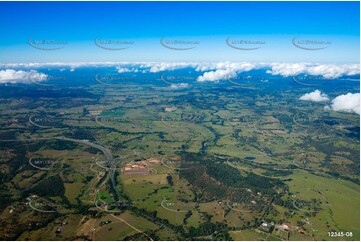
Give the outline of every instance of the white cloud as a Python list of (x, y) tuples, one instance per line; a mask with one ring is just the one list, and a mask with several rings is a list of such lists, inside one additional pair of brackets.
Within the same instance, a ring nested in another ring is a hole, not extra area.
[(28, 71), (18, 70), (18, 71), (11, 69), (7, 69), (5, 70), (1, 70), (0, 73), (0, 84), (11, 83), (31, 83), (35, 81), (39, 81), (46, 80), (48, 76), (45, 74), (32, 70), (27, 72)]
[(356, 93), (352, 94), (353, 93), (348, 93), (336, 97), (336, 98), (332, 100), (331, 108), (335, 111), (345, 112), (354, 113), (360, 114), (360, 93)]
[(185, 68), (195, 66), (195, 64), (191, 63), (179, 62), (181, 63), (152, 63), (140, 66), (142, 67), (140, 68), (149, 68), (149, 72), (151, 73), (155, 73), (169, 70), (173, 70)]
[(120, 67), (121, 66), (117, 67), (118, 74), (119, 73), (127, 73), (131, 72), (136, 73), (140, 71), (136, 68), (132, 68)]
[(329, 99), (329, 97), (325, 94), (318, 90), (316, 90), (313, 92), (304, 94), (304, 95), (299, 98), (300, 100), (309, 101), (319, 102), (328, 101)]
[(211, 64), (202, 64), (198, 65), (196, 69), (197, 71), (201, 71), (212, 70), (213, 71), (206, 72), (202, 75), (197, 78), (197, 81), (202, 82), (209, 81), (213, 81), (213, 82), (226, 79), (230, 77), (235, 77), (238, 73), (250, 71), (254, 69), (256, 69), (267, 66), (264, 64), (241, 63), (219, 62), (221, 63)]
[(226, 79), (227, 77), (234, 76), (234, 71), (233, 74), (231, 70), (217, 70), (215, 71), (205, 72), (203, 75), (198, 77), (197, 80), (199, 82), (211, 81), (213, 82)]
[(178, 84), (171, 84), (171, 88), (175, 89), (182, 88), (186, 88), (190, 85), (186, 83), (180, 83)]
[(196, 68), (197, 64), (193, 63), (179, 62), (170, 63), (162, 62), (150, 62), (148, 63), (124, 63), (121, 65), (117, 67), (118, 72), (120, 73), (127, 72), (131, 72), (135, 73), (139, 72), (144, 73), (156, 73), (160, 72), (169, 71), (190, 67)]
[(360, 74), (360, 64), (349, 64), (339, 65), (329, 64), (325, 65), (321, 64), (301, 63), (292, 64), (288, 63), (275, 63), (271, 65), (271, 69), (266, 72), (273, 75), (281, 75), (285, 77), (301, 74), (307, 74), (317, 76), (321, 76), (327, 79), (332, 79), (344, 76), (348, 76)]

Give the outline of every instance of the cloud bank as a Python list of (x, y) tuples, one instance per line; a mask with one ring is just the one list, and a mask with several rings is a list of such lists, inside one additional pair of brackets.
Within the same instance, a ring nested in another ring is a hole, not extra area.
[(13, 84), (18, 83), (31, 83), (35, 81), (41, 81), (46, 80), (48, 76), (46, 74), (40, 73), (34, 70), (28, 71), (18, 70), (18, 71), (11, 69), (7, 69), (5, 70), (0, 70), (0, 84), (4, 84), (9, 83)]
[(7, 68), (12, 69), (21, 68), (25, 69), (48, 68), (61, 68), (63, 69), (67, 67), (73, 70), (80, 67), (115, 67), (118, 73), (156, 73), (168, 71), (173, 71), (178, 69), (191, 68), (200, 73), (196, 80), (199, 82), (207, 82), (205, 81), (215, 82), (229, 78), (233, 78), (243, 72), (264, 69), (265, 73), (275, 76), (278, 75), (285, 77), (302, 74), (316, 76), (321, 76), (327, 79), (333, 79), (346, 76), (360, 75), (360, 64), (344, 64), (340, 65), (332, 64), (302, 63), (264, 63), (236, 62), (197, 63), (193, 62), (89, 62), (67, 63), (56, 62), (54, 63), (30, 63), (0, 64), (0, 68)]
[(285, 77), (302, 74), (305, 74), (317, 76), (321, 76), (327, 79), (333, 79), (338, 78), (344, 76), (350, 76), (360, 74), (360, 64), (351, 64), (337, 65), (331, 64), (325, 65), (321, 64), (301, 63), (292, 64), (286, 63), (280, 63), (271, 65), (271, 69), (266, 72), (273, 75), (281, 75)]

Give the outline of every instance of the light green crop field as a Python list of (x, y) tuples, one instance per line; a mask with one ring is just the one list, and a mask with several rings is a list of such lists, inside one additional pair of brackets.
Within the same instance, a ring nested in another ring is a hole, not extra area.
[[(310, 201), (313, 199), (317, 199), (321, 201), (320, 209), (316, 216), (309, 218), (313, 224), (309, 226), (310, 234), (314, 235), (316, 239), (329, 239), (327, 231), (353, 232), (353, 237), (343, 237), (343, 239), (350, 240), (358, 240), (360, 235), (359, 226), (360, 228), (359, 212), (360, 214), (359, 186), (350, 182), (332, 178), (327, 178), (313, 175), (303, 171), (299, 171), (288, 177), (294, 179), (288, 183), (291, 193), (295, 194), (295, 198)], [(306, 217), (304, 211), (295, 211), (300, 216)], [(293, 220), (302, 218), (296, 216)]]

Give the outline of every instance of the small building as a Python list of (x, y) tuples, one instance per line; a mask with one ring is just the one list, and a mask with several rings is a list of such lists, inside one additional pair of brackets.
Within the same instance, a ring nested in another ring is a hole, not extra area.
[(264, 222), (260, 225), (259, 229), (265, 232), (270, 232), (271, 228), (272, 228), (272, 224), (270, 223)]
[(288, 231), (289, 230), (289, 226), (285, 224), (280, 224), (282, 225), (276, 225), (275, 228), (282, 231)]
[(178, 109), (176, 108), (178, 107), (173, 107), (175, 106), (171, 107), (166, 107), (165, 110), (167, 112), (172, 112)]
[(140, 168), (138, 169), (124, 170), (121, 172), (125, 175), (144, 175), (149, 173), (149, 171), (145, 168)]
[(101, 114), (102, 112), (102, 110), (89, 110), (90, 115), (95, 116), (97, 116)]

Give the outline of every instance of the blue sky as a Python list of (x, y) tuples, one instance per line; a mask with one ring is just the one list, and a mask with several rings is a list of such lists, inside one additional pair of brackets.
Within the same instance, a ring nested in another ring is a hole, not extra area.
[[(359, 63), (359, 38), (360, 21), (359, 2), (0, 2), (0, 20), (3, 27), (0, 43), (0, 63), (39, 62), (134, 61), (239, 61), (262, 62), (309, 62), (332, 63)], [(98, 47), (93, 43), (96, 37), (109, 40), (131, 40), (135, 43), (126, 50), (110, 51)], [(194, 49), (182, 51), (169, 49), (160, 45), (160, 37), (181, 40), (192, 40), (200, 42)], [(228, 47), (225, 40), (229, 37), (240, 40), (258, 40), (266, 42), (259, 49), (250, 51), (239, 50)], [(291, 41), (294, 37), (305, 40), (319, 40), (331, 42), (324, 50), (309, 51), (295, 47)], [(40, 50), (32, 47), (27, 43), (30, 38), (40, 40), (67, 41), (62, 49), (49, 51)]]

